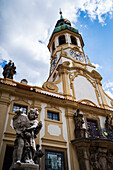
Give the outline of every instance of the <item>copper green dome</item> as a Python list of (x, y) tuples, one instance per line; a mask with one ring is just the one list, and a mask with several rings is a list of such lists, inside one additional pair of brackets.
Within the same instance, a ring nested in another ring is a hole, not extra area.
[(71, 26), (71, 22), (69, 20), (65, 19), (62, 17), (61, 16), (60, 20), (58, 20), (55, 27), (57, 27), (65, 24)]
[(59, 13), (60, 13), (60, 20), (58, 20), (55, 27), (56, 27), (66, 24), (70, 26), (71, 26), (71, 22), (68, 20), (63, 18), (61, 9)]
[(49, 41), (49, 43), (51, 39), (53, 35), (53, 34), (61, 31), (67, 29), (76, 33), (79, 33), (78, 30), (72, 27), (71, 26), (71, 22), (68, 20), (63, 18), (62, 13), (60, 10), (60, 20), (58, 20), (56, 24), (52, 34)]

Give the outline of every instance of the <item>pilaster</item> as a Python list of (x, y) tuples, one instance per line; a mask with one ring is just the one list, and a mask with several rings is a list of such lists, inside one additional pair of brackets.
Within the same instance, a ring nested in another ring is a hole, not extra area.
[[(6, 122), (7, 115), (8, 111), (8, 107), (10, 102), (9, 94), (5, 92), (2, 92), (0, 100), (0, 146), (1, 144), (2, 139), (4, 132), (4, 130)], [(0, 147), (1, 149), (1, 145)]]
[(75, 147), (71, 144), (71, 139), (72, 141), (75, 137), (74, 132), (74, 121), (73, 117), (74, 113), (73, 114), (73, 109), (67, 108), (66, 111), (66, 115), (67, 129), (68, 135), (69, 147), (69, 151), (70, 155), (68, 156), (70, 156), (71, 170), (76, 170), (74, 169), (79, 170), (79, 165), (78, 161), (77, 154)]

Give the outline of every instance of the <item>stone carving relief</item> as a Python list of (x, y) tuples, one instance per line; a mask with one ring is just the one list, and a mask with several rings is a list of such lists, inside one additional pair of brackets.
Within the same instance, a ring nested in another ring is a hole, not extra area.
[(113, 168), (113, 153), (107, 152), (109, 151), (105, 148), (95, 148), (95, 151), (94, 149), (90, 150), (90, 155), (89, 159), (90, 161), (90, 165), (96, 170), (112, 170)]
[(46, 82), (43, 84), (43, 88), (50, 91), (54, 92), (58, 92), (58, 87), (52, 82)]

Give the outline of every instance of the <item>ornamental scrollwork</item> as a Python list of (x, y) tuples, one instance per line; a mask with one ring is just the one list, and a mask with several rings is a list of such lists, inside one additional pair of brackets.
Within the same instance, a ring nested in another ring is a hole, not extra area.
[(52, 82), (46, 82), (43, 84), (43, 88), (46, 90), (48, 90), (54, 92), (58, 92), (58, 87)]

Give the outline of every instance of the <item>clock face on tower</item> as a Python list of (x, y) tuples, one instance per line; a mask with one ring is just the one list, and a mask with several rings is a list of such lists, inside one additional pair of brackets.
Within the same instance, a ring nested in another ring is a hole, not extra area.
[(51, 64), (51, 69), (50, 69), (52, 72), (55, 67), (57, 62), (57, 57), (55, 56)]
[(84, 56), (79, 52), (74, 50), (70, 50), (70, 53), (71, 57), (78, 61), (84, 62)]

